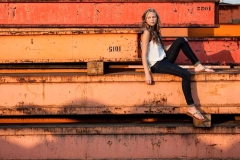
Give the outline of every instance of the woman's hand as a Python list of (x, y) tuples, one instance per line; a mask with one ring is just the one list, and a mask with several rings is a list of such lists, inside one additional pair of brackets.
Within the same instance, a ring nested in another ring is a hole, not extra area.
[(151, 73), (150, 73), (148, 64), (147, 60), (148, 48), (150, 37), (150, 32), (148, 30), (144, 30), (143, 34), (141, 35), (142, 49), (142, 63), (144, 68), (145, 78), (145, 82), (150, 85), (151, 83), (152, 85), (152, 80)]
[(145, 74), (145, 82), (150, 85), (152, 84), (152, 78), (150, 73), (146, 73), (148, 74)]

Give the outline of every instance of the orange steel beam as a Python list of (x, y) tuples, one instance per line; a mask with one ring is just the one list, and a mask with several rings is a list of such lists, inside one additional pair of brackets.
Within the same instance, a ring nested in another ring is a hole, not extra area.
[[(141, 23), (141, 17), (144, 11), (150, 7), (154, 7), (158, 11), (161, 16), (161, 22), (163, 27), (194, 27), (198, 26), (207, 27), (215, 27), (218, 23), (215, 16), (218, 14), (217, 8), (218, 4), (216, 1), (207, 1), (200, 3), (199, 1), (177, 2), (170, 1), (172, 2), (164, 2), (160, 3), (156, 2), (132, 3), (124, 3), (120, 2), (112, 3), (45, 3), (0, 3), (1, 16), (0, 23), (0, 27), (32, 27), (36, 26), (41, 27), (101, 27), (108, 27), (112, 26), (117, 27), (139, 27)], [(113, 9), (110, 12), (109, 8)], [(131, 11), (128, 9), (131, 8)]]
[(75, 123), (84, 122), (83, 120), (70, 118), (2, 118), (1, 116), (0, 120), (0, 124), (8, 124), (12, 123), (16, 124), (31, 123), (42, 123), (40, 124), (47, 123)]
[[(87, 69), (0, 69), (0, 73), (3, 74), (16, 73), (20, 74), (25, 73), (59, 73), (86, 73), (87, 71)], [(140, 72), (138, 71), (143, 72), (144, 70), (142, 65), (110, 65), (109, 68), (105, 68), (108, 69), (123, 69), (122, 71), (124, 71), (124, 69), (131, 69), (135, 69), (135, 71)], [(206, 67), (216, 69), (224, 69), (222, 68), (228, 69), (226, 68), (230, 69), (232, 67), (230, 66), (216, 66), (210, 65), (212, 66), (206, 66), (205, 64)], [(185, 68), (194, 68), (194, 66), (190, 65), (180, 65), (180, 67)], [(107, 73), (107, 72), (108, 71), (104, 72)]]
[[(219, 37), (215, 37), (211, 38), (207, 37), (202, 37), (200, 38), (188, 38), (189, 42), (190, 45), (194, 52), (202, 63), (209, 65), (209, 64), (222, 65), (238, 65), (240, 64), (240, 60), (238, 55), (240, 54), (240, 47), (239, 49), (240, 38), (236, 37), (225, 38)], [(185, 55), (181, 52), (176, 62), (177, 64), (184, 65), (191, 65), (190, 61), (187, 59)], [(172, 43), (174, 39), (166, 38), (165, 38), (164, 42), (165, 45), (172, 44)]]
[[(66, 123), (70, 124), (77, 123), (101, 123), (131, 123), (142, 122), (146, 123), (159, 122), (166, 122), (166, 120), (163, 120), (159, 118), (153, 117), (155, 118), (151, 118), (151, 116), (145, 117), (147, 116), (140, 118), (142, 117), (137, 117), (131, 118), (127, 117), (120, 117), (121, 119), (111, 117), (105, 117), (105, 119), (101, 117), (99, 118), (95, 117), (97, 116), (90, 117), (90, 116), (82, 118), (84, 117), (80, 116), (82, 117), (68, 118), (57, 118), (41, 117), (43, 118), (35, 117), (30, 118), (26, 117), (21, 117), (16, 117), (12, 118), (6, 117), (0, 117), (0, 124), (51, 124), (62, 124)], [(182, 122), (192, 121), (189, 119), (187, 119), (187, 115), (185, 119), (181, 119)], [(171, 118), (170, 121), (173, 121)]]
[[(141, 34), (143, 29), (139, 28), (0, 28), (0, 36), (20, 36), (39, 35), (72, 35), (91, 34), (128, 34), (137, 33)], [(188, 28), (161, 28), (161, 32), (163, 37), (171, 37), (188, 36)]]
[[(66, 115), (97, 114), (101, 115), (108, 114), (185, 114), (187, 106), (182, 93), (181, 84), (181, 78), (175, 76), (164, 74), (152, 74), (155, 84), (151, 86), (144, 83), (144, 73), (128, 72), (123, 73), (107, 74), (100, 76), (88, 76), (84, 73), (28, 74), (2, 74), (0, 81), (1, 85), (0, 94), (1, 94), (0, 109), (0, 115), (4, 116), (11, 115)], [(201, 106), (201, 111), (211, 114), (240, 114), (239, 101), (240, 69), (220, 69), (215, 73), (202, 73), (192, 75), (192, 89), (193, 97), (197, 106)]]
[(87, 72), (87, 70), (85, 69), (0, 69), (0, 72), (1, 74), (6, 73), (78, 73)]
[(188, 37), (240, 37), (240, 25), (225, 25), (221, 24), (219, 28), (188, 28)]
[(43, 63), (58, 62), (75, 62), (98, 61), (132, 61), (138, 59), (138, 34), (82, 34), (80, 35), (44, 35), (22, 36), (0, 36), (0, 47), (3, 51), (0, 55), (0, 63), (35, 63), (39, 62)]
[(106, 0), (1, 0), (0, 4), (1, 3), (7, 3), (5, 2), (12, 3), (28, 3), (26, 2), (39, 3), (51, 2), (66, 3), (64, 2), (72, 3), (70, 2), (74, 3), (78, 2), (85, 3), (108, 3), (115, 2), (126, 3), (135, 2), (139, 3), (146, 2), (156, 2), (160, 3), (167, 2), (203, 2), (201, 3), (208, 2), (220, 2), (220, 0), (110, 0), (112, 1)]
[[(238, 159), (240, 155), (239, 150), (240, 146), (239, 141), (239, 126), (239, 122), (229, 122), (217, 124), (210, 129), (194, 128), (190, 123), (181, 123), (154, 123), (153, 125), (145, 124), (111, 124), (83, 124), (79, 125), (75, 124), (71, 125), (68, 124), (64, 125), (27, 125), (23, 126), (17, 125), (12, 126), (6, 125), (0, 127), (0, 153), (2, 159), (67, 159), (71, 160), (80, 159), (127, 159), (131, 156), (131, 159), (176, 159), (176, 157), (183, 157), (186, 159), (222, 159), (226, 157), (226, 159)], [(169, 150), (169, 145), (172, 148)]]
[[(20, 36), (39, 35), (73, 35), (92, 34), (126, 34), (142, 33), (142, 29), (140, 28), (112, 28), (108, 27), (110, 28), (0, 28), (0, 36), (8, 36), (6, 35), (13, 36)], [(181, 30), (174, 30), (174, 28), (165, 28), (164, 27), (163, 32), (167, 32), (164, 34), (168, 34), (168, 30), (170, 33), (179, 31)], [(184, 32), (184, 31), (185, 30), (181, 31)]]
[[(141, 62), (141, 51), (139, 45), (139, 34), (135, 33), (136, 34), (93, 34), (71, 35), (56, 35), (10, 36), (0, 36), (0, 46), (1, 50), (0, 59), (0, 63), (6, 64), (15, 63), (41, 63), (64, 62), (89, 62), (93, 61), (114, 62)], [(240, 51), (239, 46), (239, 38), (235, 37), (227, 38), (218, 37), (210, 38), (189, 38), (189, 43), (196, 55), (199, 57), (200, 61), (206, 64), (223, 65), (235, 65), (240, 64), (240, 57), (238, 56)], [(189, 65), (191, 64), (187, 58), (181, 53), (176, 63), (183, 65)], [(164, 38), (165, 45), (171, 44), (175, 38)]]
[[(141, 65), (109, 65), (109, 68), (114, 68), (112, 69), (116, 68), (129, 69), (133, 68), (136, 69), (143, 69), (143, 66)], [(205, 67), (210, 68), (217, 69), (222, 68), (220, 69), (225, 68), (229, 68), (230, 70), (231, 66), (216, 66), (214, 65), (210, 66), (206, 66), (205, 64)], [(185, 68), (189, 68), (193, 69), (195, 67), (192, 65), (179, 65), (180, 67)]]
[[(28, 136), (41, 135), (106, 135), (159, 135), (159, 133), (166, 135), (171, 134), (169, 135), (180, 134), (216, 134), (214, 135), (221, 134), (240, 134), (239, 127), (240, 122), (234, 121), (228, 121), (224, 123), (217, 124), (210, 129), (194, 128), (191, 122), (187, 121), (184, 125), (184, 122), (178, 123), (179, 122), (171, 123), (167, 122), (157, 123), (153, 125), (145, 124), (129, 124), (125, 123), (119, 124), (115, 124), (109, 123), (105, 124), (99, 123), (101, 124), (75, 124), (71, 125), (67, 124), (59, 125), (42, 125), (44, 126), (34, 125), (34, 124), (23, 127), (19, 125), (14, 126), (0, 125), (0, 136), (19, 136), (24, 135)], [(82, 132), (84, 130), (87, 132)]]
[[(240, 5), (220, 5), (219, 8), (219, 23), (224, 24), (240, 23)], [(236, 21), (237, 19), (238, 21), (238, 22)]]

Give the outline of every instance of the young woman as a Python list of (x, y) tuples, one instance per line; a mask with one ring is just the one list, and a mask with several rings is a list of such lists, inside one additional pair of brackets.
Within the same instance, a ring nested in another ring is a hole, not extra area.
[(201, 121), (205, 121), (205, 119), (202, 115), (196, 108), (192, 97), (190, 83), (191, 83), (190, 78), (190, 74), (187, 70), (180, 67), (174, 63), (179, 53), (180, 48), (183, 52), (189, 59), (195, 68), (195, 72), (203, 72), (201, 71), (210, 72), (214, 72), (214, 70), (205, 67), (201, 64), (196, 56), (193, 52), (188, 43), (188, 39), (180, 37), (175, 40), (170, 46), (164, 46), (163, 43), (160, 30), (160, 21), (159, 17), (157, 13), (154, 9), (150, 8), (143, 14), (142, 18), (142, 22), (143, 32), (141, 36), (142, 57), (142, 61), (144, 69), (145, 75), (145, 81), (148, 85), (152, 84), (152, 79), (150, 71), (153, 73), (162, 73), (171, 74), (182, 78), (182, 87), (185, 98), (188, 105), (188, 110), (187, 114), (192, 117)]

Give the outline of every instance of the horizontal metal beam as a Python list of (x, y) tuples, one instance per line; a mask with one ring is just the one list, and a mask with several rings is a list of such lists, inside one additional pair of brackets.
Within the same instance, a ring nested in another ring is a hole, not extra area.
[(170, 123), (140, 124), (111, 124), (92, 124), (79, 125), (75, 124), (71, 125), (13, 125), (0, 126), (0, 154), (2, 159), (10, 160), (11, 159), (64, 159), (72, 160), (81, 159), (104, 159), (108, 160), (119, 159), (143, 159), (174, 159), (178, 158), (191, 160), (198, 159), (238, 159), (240, 155), (239, 150), (240, 146), (239, 141), (239, 123), (230, 122), (223, 124), (219, 124), (209, 129), (204, 128), (194, 128), (192, 124)]
[[(137, 27), (141, 26), (141, 17), (145, 10), (153, 6), (158, 11), (161, 18), (161, 26), (175, 26), (189, 27), (194, 26), (215, 27), (218, 23), (215, 17), (218, 13), (217, 9), (218, 5), (214, 2), (204, 2), (204, 3), (192, 1), (188, 2), (169, 2), (159, 3), (155, 2), (137, 3), (124, 3), (120, 2), (116, 3), (40, 3), (0, 3), (1, 16), (0, 23), (0, 27), (46, 27), (117, 27)], [(133, 12), (129, 12), (129, 7)]]
[[(83, 34), (79, 34), (73, 35), (69, 34), (63, 35), (59, 34), (47, 35), (28, 35), (22, 36), (16, 35), (8, 36), (10, 35), (0, 36), (0, 46), (1, 50), (0, 59), (0, 63), (6, 64), (27, 63), (72, 63), (100, 61), (103, 62), (141, 62), (141, 51), (139, 43), (139, 33), (112, 33), (90, 34), (85, 33)], [(240, 64), (239, 49), (239, 44), (240, 38), (236, 37), (224, 38), (219, 37), (209, 38), (201, 37), (203, 38), (188, 38), (190, 46), (191, 46), (194, 52), (202, 63), (210, 65), (212, 64), (217, 65), (235, 65)], [(190, 61), (181, 52), (176, 62), (176, 63), (182, 65), (191, 65)], [(177, 38), (164, 38), (164, 44), (166, 45), (171, 44)], [(174, 30), (167, 32), (173, 34)], [(23, 35), (27, 33), (22, 32)], [(53, 32), (57, 32), (55, 29)], [(10, 34), (16, 34), (14, 32)]]
[[(0, 80), (1, 86), (0, 92), (1, 96), (0, 107), (0, 115), (4, 116), (17, 115), (81, 115), (98, 114), (102, 115), (107, 114), (182, 114), (186, 113), (187, 107), (181, 88), (181, 78), (175, 76), (164, 74), (153, 74), (155, 85), (146, 85), (144, 82), (144, 73), (125, 72), (125, 73), (106, 74), (101, 76), (88, 76), (83, 73), (29, 74), (6, 74), (2, 75)], [(193, 73), (191, 86), (192, 90), (193, 98), (197, 107), (204, 113), (213, 114), (239, 114), (239, 100), (238, 96), (240, 91), (240, 74), (238, 69), (227, 69), (226, 71), (222, 70), (216, 70), (216, 73)]]
[[(108, 73), (104, 75), (100, 76), (90, 76), (85, 73), (63, 73), (65, 72), (60, 73), (38, 74), (40, 73), (35, 74), (33, 73), (25, 74), (17, 73), (1, 74), (0, 79), (0, 84), (10, 84), (14, 83), (19, 84), (24, 83), (63, 83), (61, 84), (68, 83), (89, 83), (104, 82), (108, 83), (115, 82), (144, 82), (144, 73), (140, 72), (125, 71), (125, 72)], [(191, 81), (196, 82), (204, 82), (208, 81), (215, 82), (220, 82), (222, 81), (227, 82), (236, 81), (240, 81), (240, 72), (239, 68), (233, 69), (216, 69), (216, 73), (208, 73), (200, 72), (202, 73), (197, 73), (192, 70), (188, 70), (192, 73)], [(159, 74), (153, 73), (154, 81), (157, 82), (181, 82), (181, 78), (171, 75), (163, 74)]]
[(168, 134), (172, 135), (177, 134), (240, 134), (240, 128), (239, 130), (240, 121), (226, 121), (228, 122), (214, 124), (211, 129), (194, 128), (192, 122), (172, 122), (150, 123), (104, 123), (99, 123), (85, 124), (87, 123), (79, 124), (41, 124), (43, 125), (35, 124), (31, 124), (24, 126), (18, 124), (6, 125), (0, 125), (0, 136), (10, 136), (33, 135), (151, 135)]
[[(125, 28), (0, 28), (0, 35), (3, 36), (8, 36), (6, 35), (13, 36), (18, 36), (37, 35), (73, 35), (92, 34), (130, 34), (141, 33), (144, 31), (140, 28), (129, 28), (123, 27)], [(168, 29), (163, 29), (165, 33), (166, 34), (172, 30), (174, 31), (173, 27)], [(183, 29), (178, 28), (177, 31), (181, 30), (185, 30)]]
[(220, 0), (1, 0), (0, 3), (27, 3), (25, 2), (32, 3), (50, 3), (54, 2), (61, 3), (75, 3), (79, 2), (84, 3), (117, 3), (117, 2), (122, 3), (134, 3), (132, 2), (138, 3), (142, 3), (147, 2), (145, 3), (156, 2), (160, 3), (169, 2), (173, 3), (192, 2), (203, 2), (201, 3), (208, 2), (220, 2)]

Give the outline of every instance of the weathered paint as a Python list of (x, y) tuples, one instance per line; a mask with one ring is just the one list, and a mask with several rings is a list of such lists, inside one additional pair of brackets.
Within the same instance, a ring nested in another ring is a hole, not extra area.
[(172, 159), (176, 158), (189, 159), (207, 158), (208, 159), (238, 159), (240, 155), (239, 151), (240, 145), (240, 136), (239, 123), (229, 123), (223, 124), (219, 124), (209, 129), (194, 128), (191, 124), (171, 123), (156, 123), (151, 125), (147, 124), (101, 124), (47, 125), (35, 126), (37, 125), (20, 126), (16, 125), (12, 126), (0, 126), (0, 155), (2, 159), (10, 160), (11, 159), (86, 159), (105, 159), (109, 160), (116, 159), (140, 159)]
[[(1, 96), (0, 107), (0, 115), (61, 115), (84, 114), (163, 114), (167, 113), (171, 114), (186, 113), (187, 106), (181, 88), (181, 79), (172, 75), (162, 74), (153, 74), (155, 85), (146, 85), (144, 82), (144, 73), (125, 72), (125, 73), (108, 74), (101, 76), (88, 76), (84, 73), (40, 74), (6, 74), (1, 76), (1, 85), (0, 92)], [(233, 70), (220, 70), (216, 73), (203, 73), (192, 76), (192, 91), (193, 97), (197, 106), (201, 106), (202, 111), (207, 113), (226, 114), (239, 114), (239, 100), (238, 96), (240, 93), (240, 78), (238, 69)]]
[[(77, 69), (60, 69), (54, 68), (56, 69), (52, 68), (54, 69), (13, 69), (7, 68), (9, 69), (0, 69), (0, 73), (2, 74), (7, 73), (21, 73), (19, 74), (24, 73), (34, 73), (32, 74), (37, 73), (78, 73), (87, 72), (87, 71), (86, 67), (84, 70), (83, 68)], [(5, 66), (6, 68), (9, 66)]]
[[(93, 34), (94, 30), (90, 30), (88, 34), (86, 30), (81, 34), (54, 34), (62, 30), (53, 30), (53, 34), (48, 35), (41, 34), (45, 32), (41, 31), (42, 33), (38, 35), (28, 35), (22, 36), (16, 35), (12, 36), (6, 35), (0, 36), (0, 46), (1, 50), (0, 59), (0, 63), (35, 63), (42, 62), (46, 63), (57, 62), (88, 62), (93, 61), (116, 62), (141, 62), (141, 51), (139, 43), (139, 36), (142, 30), (137, 30), (125, 29), (122, 33), (113, 31), (109, 34), (110, 30), (105, 30), (104, 33), (98, 34), (100, 30), (96, 30), (97, 34)], [(215, 37), (213, 38), (188, 38), (190, 45), (200, 61), (206, 64), (227, 65), (233, 65), (240, 64), (240, 57), (239, 38), (231, 37), (233, 38), (225, 38)], [(177, 61), (178, 64), (188, 65), (192, 63), (181, 53)], [(165, 45), (172, 43), (175, 38), (164, 38)], [(172, 30), (171, 34), (178, 30)], [(1, 34), (7, 34), (4, 30)], [(38, 32), (37, 29), (31, 32)], [(28, 32), (22, 30), (21, 33)], [(9, 32), (15, 33), (16, 30)], [(66, 30), (61, 32), (67, 32)]]
[[(205, 64), (226, 65), (239, 65), (240, 63), (240, 39), (238, 38), (223, 38), (216, 37), (212, 38), (188, 38), (189, 42), (190, 45), (193, 51), (197, 56), (201, 62)], [(191, 63), (187, 57), (181, 52), (175, 63), (180, 64), (187, 65), (191, 64)], [(173, 40), (169, 39), (165, 39), (165, 45), (171, 44)]]
[[(26, 116), (22, 116), (17, 118), (16, 117), (12, 118), (8, 117), (0, 117), (0, 125), (5, 124), (11, 125), (12, 124), (70, 124), (89, 123), (142, 123), (140, 122), (147, 123), (157, 123), (161, 122), (161, 119), (157, 118), (133, 118), (135, 119), (129, 118), (120, 118), (119, 116), (119, 119), (107, 118), (103, 119), (103, 117), (101, 118), (94, 118), (87, 116), (89, 117), (82, 119), (78, 118), (80, 117), (70, 118), (44, 118), (46, 117), (40, 118), (36, 117), (32, 118), (26, 118)], [(202, 114), (207, 120), (206, 122), (202, 122), (198, 120), (194, 119), (193, 118), (193, 123), (194, 127), (203, 127), (201, 128), (211, 127), (211, 114)], [(184, 118), (186, 119), (182, 119), (181, 118), (182, 122), (190, 121), (190, 119)], [(121, 119), (120, 121), (118, 120)]]
[(24, 117), (18, 118), (1, 117), (0, 118), (0, 124), (22, 124), (26, 123), (43, 124), (47, 123), (54, 124), (52, 123), (56, 124), (59, 123), (61, 124), (66, 123), (71, 124), (76, 123), (93, 122), (100, 122), (102, 121), (92, 120), (82, 120), (75, 118), (37, 118), (39, 117), (29, 118)]
[(215, 15), (218, 14), (217, 10), (218, 4), (214, 2), (192, 2), (168, 2), (158, 3), (154, 2), (148, 3), (77, 3), (0, 3), (0, 8), (1, 14), (0, 23), (2, 27), (15, 27), (19, 26), (24, 27), (31, 27), (35, 26), (42, 27), (80, 27), (88, 27), (105, 26), (103, 27), (116, 26), (125, 27), (130, 26), (132, 27), (141, 25), (141, 17), (145, 10), (153, 6), (158, 12), (161, 18), (161, 23), (163, 27), (175, 26), (183, 26), (188, 27), (197, 26), (214, 27), (218, 22), (216, 19)]
[(220, 28), (188, 28), (188, 37), (240, 37), (240, 25), (235, 24), (233, 25), (226, 25), (222, 24), (218, 27)]
[[(157, 3), (166, 2), (173, 2), (173, 0), (1, 0), (1, 2), (22, 3), (30, 2), (33, 3), (50, 2), (56, 2), (63, 3), (70, 2), (74, 3), (78, 2), (85, 3), (104, 3), (119, 2), (123, 3), (138, 2), (136, 3), (143, 2), (159, 2)], [(220, 0), (174, 0), (174, 2), (205, 2), (220, 2)]]
[(47, 63), (52, 62), (70, 62), (93, 61), (132, 61), (138, 58), (138, 34), (82, 34), (80, 35), (46, 35), (24, 36), (0, 36), (0, 47), (2, 51), (0, 55), (0, 63), (26, 63), (43, 62)]
[[(24, 135), (28, 136), (37, 135), (80, 135), (120, 135), (124, 134), (131, 135), (146, 135), (150, 134), (155, 135), (159, 135), (160, 133), (165, 134), (208, 134), (240, 134), (239, 121), (228, 121), (220, 123), (215, 123), (211, 129), (201, 128), (194, 128), (192, 123), (190, 121), (180, 122), (162, 122), (155, 123), (140, 123), (136, 124), (130, 123), (89, 123), (67, 124), (47, 124), (42, 127), (36, 124), (30, 124), (25, 126), (17, 125), (0, 125), (0, 136), (19, 136)], [(94, 115), (90, 116), (94, 118)], [(123, 121), (124, 119), (120, 120)]]
[(230, 23), (230, 24), (235, 23), (239, 24), (240, 22), (240, 5), (220, 5), (219, 8), (219, 23), (223, 24)]
[[(107, 27), (109, 28), (0, 28), (0, 36), (5, 36), (9, 35), (10, 36), (20, 36), (39, 35), (73, 35), (92, 34), (119, 34), (142, 33), (142, 29), (140, 28), (113, 28)], [(176, 32), (177, 31), (173, 28), (164, 28), (163, 30), (164, 34), (172, 34), (172, 32)], [(186, 32), (186, 30), (184, 30), (181, 32)]]
[[(142, 28), (0, 28), (0, 36), (20, 36), (39, 35), (70, 35), (89, 34), (116, 34), (116, 33), (120, 34), (133, 33), (142, 33)], [(188, 28), (161, 28), (161, 33), (163, 37), (171, 37), (188, 36)]]

